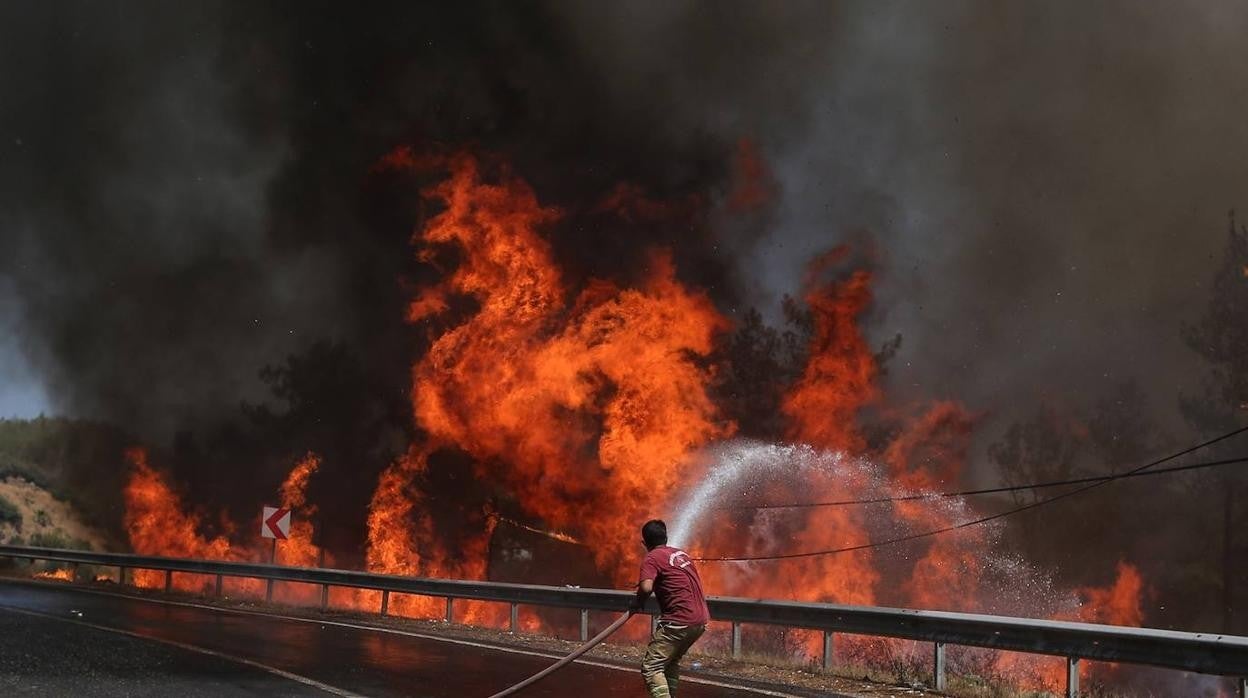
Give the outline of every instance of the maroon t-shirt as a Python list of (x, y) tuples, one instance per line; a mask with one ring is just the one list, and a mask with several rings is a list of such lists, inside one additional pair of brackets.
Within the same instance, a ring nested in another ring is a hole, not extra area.
[(683, 625), (699, 625), (709, 622), (709, 614), (700, 579), (693, 561), (687, 553), (664, 544), (648, 552), (641, 565), (640, 580), (654, 580), (654, 592), (661, 610), (660, 620)]

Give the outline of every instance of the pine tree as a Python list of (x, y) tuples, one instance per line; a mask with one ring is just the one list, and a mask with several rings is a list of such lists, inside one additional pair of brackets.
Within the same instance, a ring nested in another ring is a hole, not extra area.
[[(1233, 210), (1230, 216), (1227, 243), (1221, 263), (1214, 276), (1210, 297), (1203, 314), (1197, 324), (1185, 326), (1182, 331), (1185, 343), (1208, 364), (1208, 372), (1200, 395), (1180, 395), (1180, 408), (1186, 420), (1199, 432), (1206, 435), (1225, 432), (1242, 425), (1248, 418), (1248, 230), (1241, 226), (1237, 231)], [(1234, 555), (1236, 519), (1235, 502), (1241, 478), (1226, 469), (1219, 485), (1223, 495), (1222, 568), (1222, 615), (1224, 632), (1233, 632), (1235, 628), (1234, 607), (1237, 584)], [(1241, 452), (1243, 440), (1236, 440)]]
[(1181, 396), (1180, 405), (1186, 419), (1198, 430), (1210, 433), (1227, 431), (1241, 424), (1248, 415), (1248, 228), (1236, 229), (1232, 211), (1223, 259), (1214, 277), (1210, 298), (1202, 316), (1197, 324), (1185, 326), (1182, 331), (1184, 342), (1210, 365), (1203, 392), (1198, 396)]

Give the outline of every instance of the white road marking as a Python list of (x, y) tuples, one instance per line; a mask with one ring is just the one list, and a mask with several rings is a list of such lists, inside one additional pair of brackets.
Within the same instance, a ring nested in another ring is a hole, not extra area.
[(319, 682), (315, 680), (252, 660), (168, 639), (143, 634), (123, 629), (93, 623), (73, 618), (67, 618), (53, 614), (0, 604), (0, 611), (4, 611), (36, 617), (46, 618), (66, 623), (88, 627), (99, 630), (165, 644), (177, 648), (218, 658), (256, 668), (286, 679), (296, 682), (342, 698), (366, 698), (365, 696)]
[[(177, 606), (315, 624), (326, 625), (411, 637), (459, 645), (551, 659), (559, 659), (566, 655), (538, 650), (514, 648), (474, 641), (403, 630), (338, 621), (308, 618), (187, 602), (158, 599), (50, 582), (19, 579), (13, 581), (52, 588), (173, 606)], [(779, 698), (803, 698), (799, 695), (761, 688), (740, 685), (682, 673), (681, 683), (695, 683)], [(579, 659), (573, 663), (632, 673), (640, 673), (638, 669), (593, 660)]]

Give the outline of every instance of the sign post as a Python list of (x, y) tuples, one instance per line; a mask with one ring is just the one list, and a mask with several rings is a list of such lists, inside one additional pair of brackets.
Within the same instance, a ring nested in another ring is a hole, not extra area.
[(278, 540), (285, 540), (289, 538), (291, 519), (291, 510), (287, 508), (264, 506), (262, 510), (261, 537), (273, 539), (273, 544), (270, 559), (270, 564), (275, 564), (276, 544)]
[[(276, 546), (278, 540), (285, 540), (289, 538), (289, 534), (291, 519), (291, 512), (289, 508), (263, 506), (261, 521), (261, 537), (273, 539), (270, 557), (270, 564), (276, 564)], [(266, 602), (271, 602), (273, 595), (273, 579), (268, 579), (266, 586)]]

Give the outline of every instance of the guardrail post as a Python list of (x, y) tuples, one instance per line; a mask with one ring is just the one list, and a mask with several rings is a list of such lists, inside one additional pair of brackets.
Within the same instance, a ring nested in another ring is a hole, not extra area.
[(390, 593), (389, 590), (382, 590), (381, 604), (380, 609), (380, 615), (384, 617), (388, 614), (389, 598)]
[(1248, 698), (1248, 678), (1241, 677), (1235, 679), (1238, 698)]
[(78, 576), (79, 565), (76, 561), (70, 564), (71, 576), (71, 581), (77, 582)]
[(169, 593), (172, 589), (172, 570), (165, 570), (165, 593)]
[(119, 566), (119, 575), (118, 582), (119, 586), (124, 586), (126, 583), (126, 574), (127, 568), (124, 566)]
[(323, 611), (327, 610), (328, 605), (329, 591), (329, 584), (322, 584), (320, 606), (321, 610)]
[(449, 624), (453, 622), (453, 597), (446, 597), (446, 601), (445, 622)]
[(935, 691), (943, 691), (947, 689), (946, 672), (946, 654), (944, 642), (934, 642), (933, 687)]
[(589, 609), (580, 609), (580, 641), (583, 643), (588, 641), (589, 637)]
[(833, 666), (834, 654), (834, 642), (833, 633), (829, 631), (824, 631), (822, 641), (822, 667), (824, 671), (831, 671)]
[(518, 628), (518, 603), (510, 603), (509, 630), (510, 633), (515, 634)]
[(1066, 698), (1076, 698), (1079, 694), (1080, 657), (1067, 657), (1066, 686)]
[(734, 660), (740, 658), (741, 652), (741, 627), (739, 622), (733, 622), (731, 628), (731, 655)]
[(274, 585), (274, 580), (270, 578), (266, 580), (266, 602), (272, 603)]
[(215, 596), (220, 598), (223, 594), (223, 575), (217, 573), (215, 581)]

